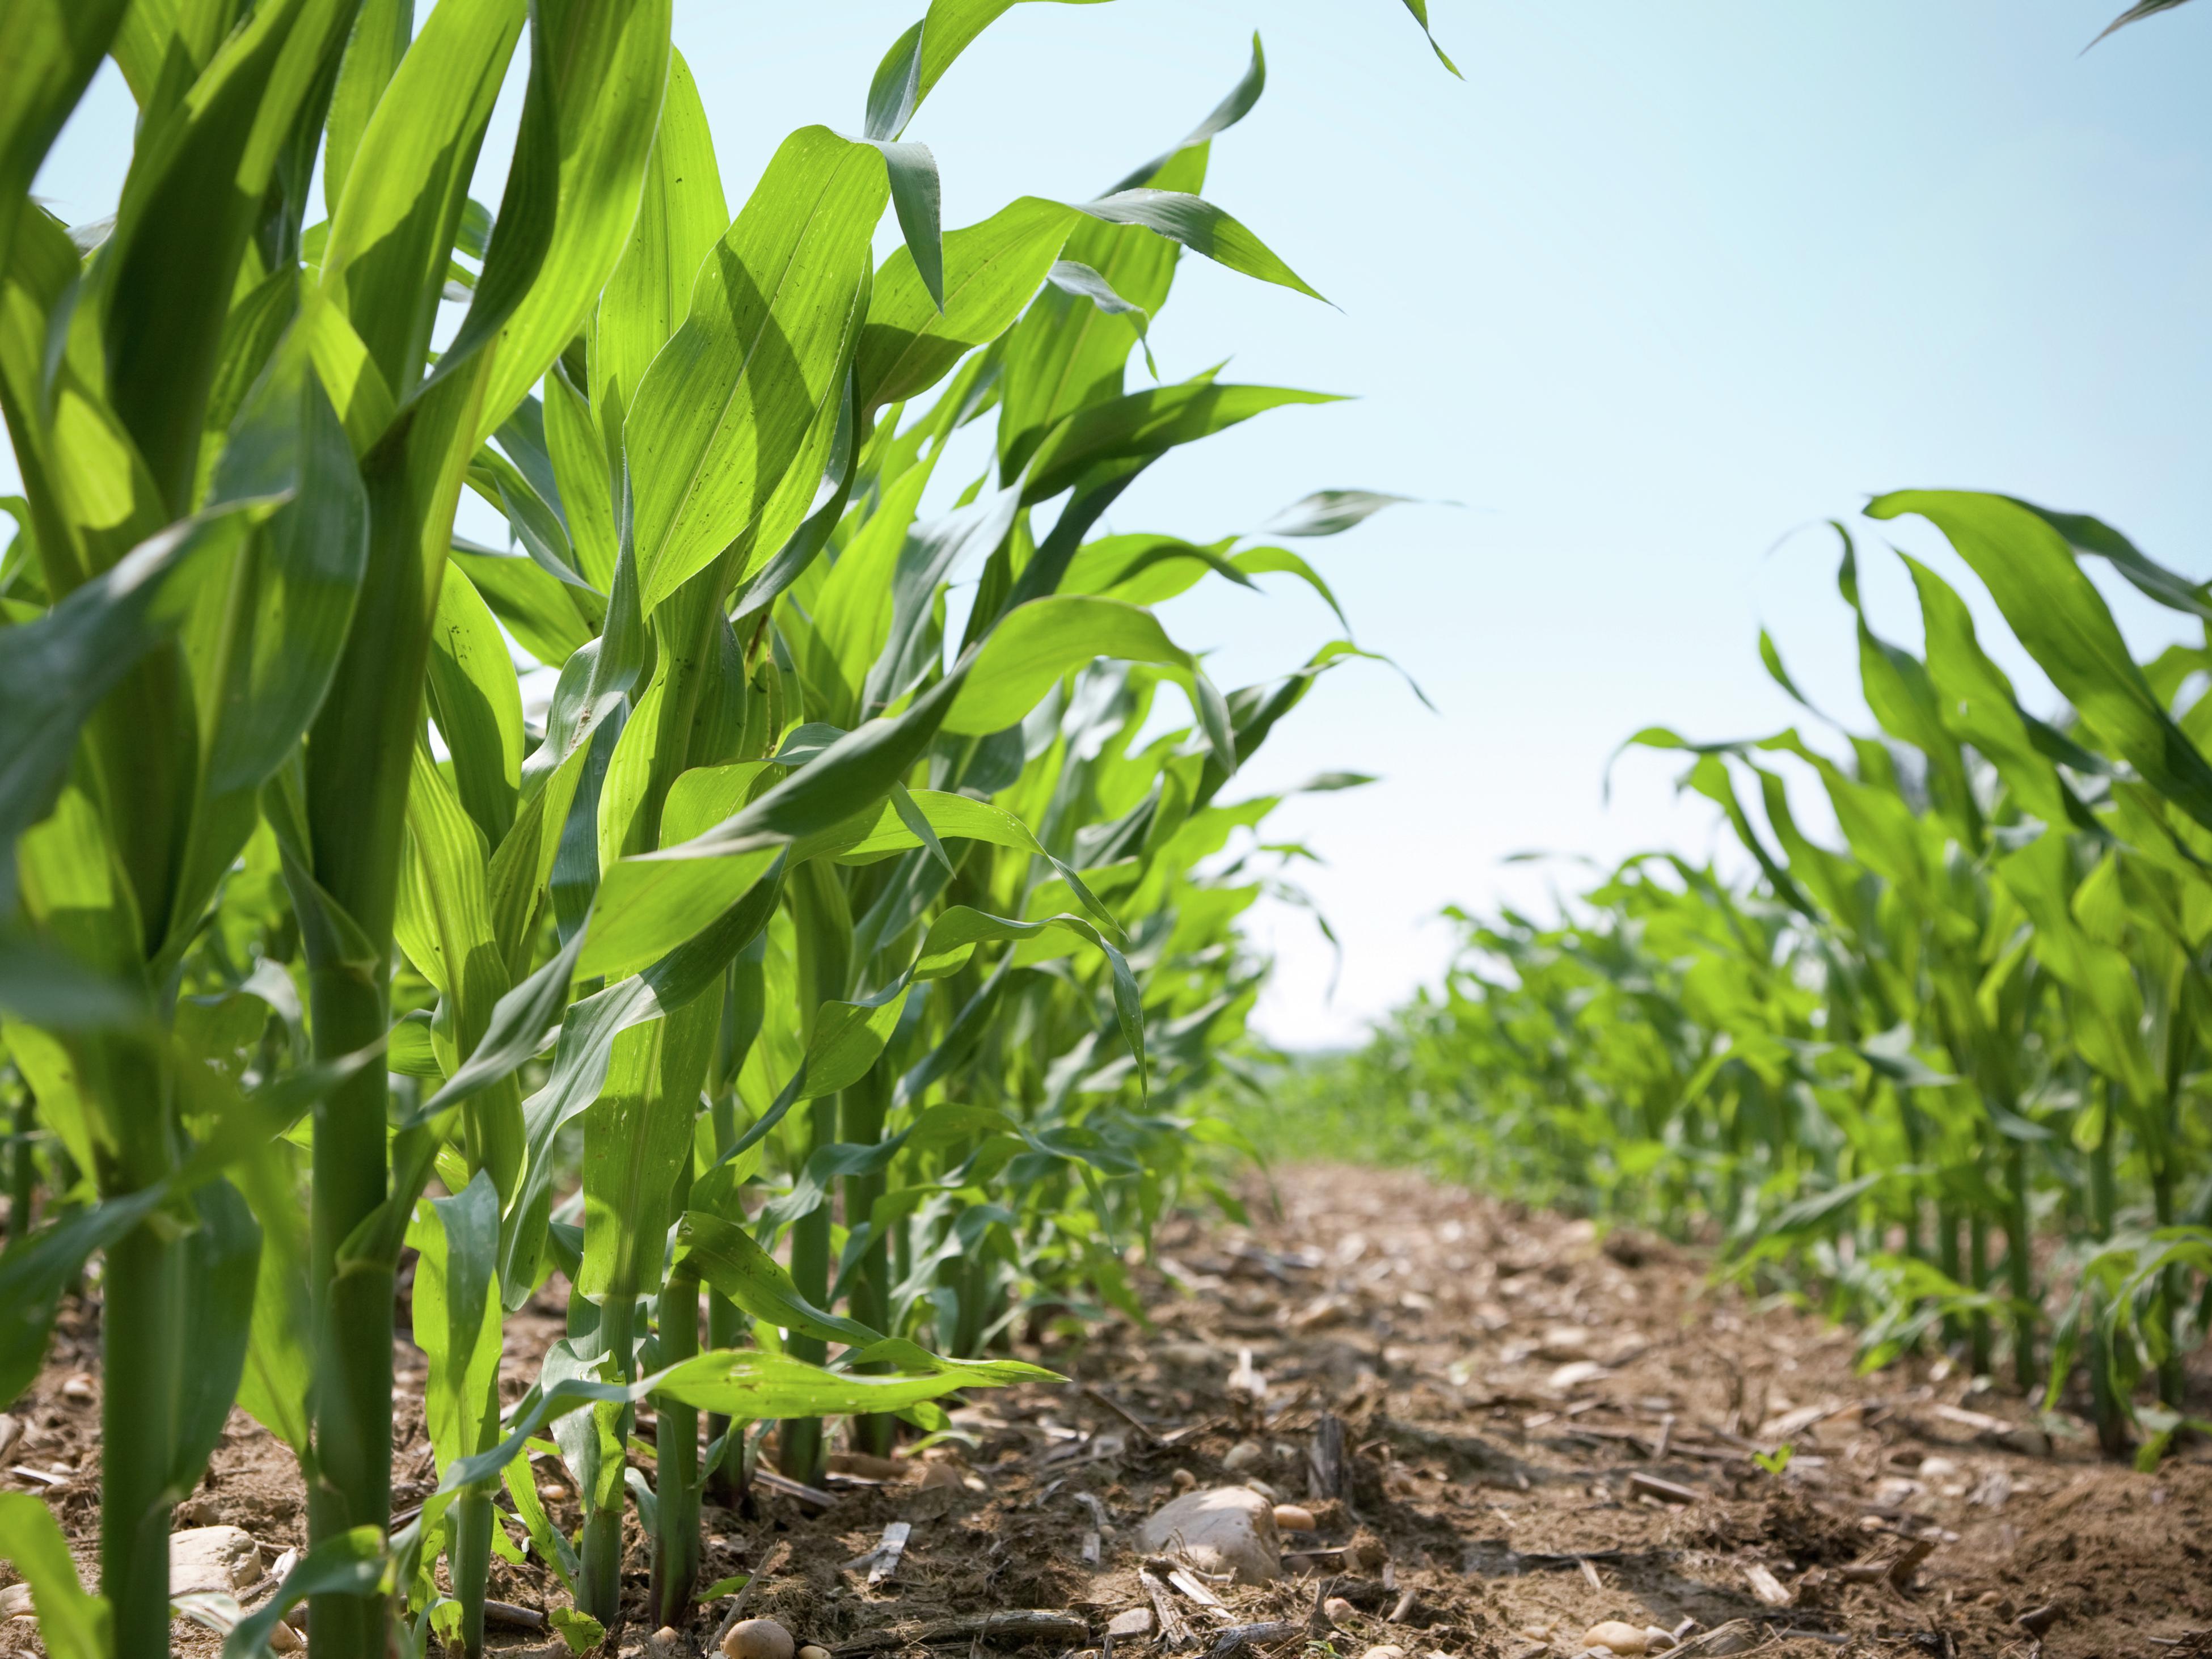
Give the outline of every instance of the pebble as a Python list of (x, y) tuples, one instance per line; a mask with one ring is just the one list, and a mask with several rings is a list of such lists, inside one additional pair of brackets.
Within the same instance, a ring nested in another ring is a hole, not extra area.
[(798, 1659), (831, 1659), (828, 1650), (817, 1644), (809, 1644), (799, 1648), (798, 1651)]
[(1232, 1486), (1188, 1492), (1169, 1502), (1146, 1519), (1139, 1531), (1139, 1547), (1147, 1553), (1158, 1553), (1180, 1547), (1189, 1562), (1204, 1572), (1231, 1573), (1240, 1585), (1268, 1583), (1280, 1577), (1279, 1545), (1271, 1504), (1247, 1488)]
[(1583, 1649), (1604, 1648), (1626, 1659), (1638, 1659), (1646, 1652), (1650, 1640), (1644, 1629), (1616, 1620), (1602, 1621), (1589, 1627), (1583, 1636)]
[(1311, 1532), (1316, 1530), (1316, 1521), (1310, 1510), (1300, 1505), (1277, 1504), (1274, 1508), (1273, 1513), (1278, 1529), (1286, 1532)]
[(755, 1618), (735, 1624), (722, 1641), (722, 1650), (728, 1659), (794, 1659), (794, 1644), (792, 1636), (781, 1624), (772, 1619)]
[(78, 1403), (90, 1402), (94, 1397), (94, 1388), (91, 1378), (86, 1374), (79, 1373), (69, 1376), (62, 1385), (61, 1393), (67, 1399)]
[(924, 1490), (941, 1488), (962, 1488), (965, 1485), (959, 1468), (949, 1462), (939, 1462), (930, 1463), (925, 1468), (920, 1484)]
[(1381, 1644), (1367, 1648), (1362, 1659), (1406, 1659), (1405, 1649), (1395, 1644)]
[(1187, 1492), (1195, 1488), (1197, 1482), (1196, 1477), (1188, 1468), (1178, 1468), (1172, 1474), (1171, 1483), (1178, 1492)]
[(1952, 1459), (1939, 1455), (1930, 1455), (1922, 1460), (1917, 1468), (1917, 1478), (1923, 1481), (1930, 1481), (1956, 1476), (1960, 1472), (1960, 1466)]
[(1267, 1456), (1264, 1449), (1255, 1442), (1248, 1439), (1238, 1442), (1230, 1449), (1222, 1460), (1223, 1469), (1233, 1473), (1261, 1462)]
[(1349, 1601), (1340, 1596), (1331, 1596), (1325, 1601), (1323, 1607), (1324, 1614), (1333, 1623), (1342, 1625), (1356, 1615), (1356, 1610)]

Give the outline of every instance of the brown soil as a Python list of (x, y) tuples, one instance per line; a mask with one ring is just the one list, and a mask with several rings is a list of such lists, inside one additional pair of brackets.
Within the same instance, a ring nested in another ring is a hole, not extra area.
[[(845, 1656), (1014, 1650), (1063, 1656), (1088, 1644), (1072, 1626), (1026, 1638), (941, 1628), (988, 1613), (1045, 1608), (1081, 1617), (1093, 1644), (1117, 1612), (1161, 1604), (1188, 1623), (1194, 1653), (1233, 1626), (1280, 1620), (1255, 1659), (1358, 1653), (1388, 1643), (1418, 1658), (1568, 1659), (1600, 1620), (1682, 1631), (1709, 1656), (1765, 1645), (1772, 1659), (1850, 1652), (1932, 1659), (1999, 1653), (2023, 1659), (2181, 1659), (2212, 1646), (2212, 1454), (2192, 1446), (2149, 1475), (2099, 1461), (2087, 1431), (1916, 1357), (1869, 1378), (1855, 1375), (1850, 1334), (1708, 1284), (1707, 1263), (1669, 1247), (1441, 1188), (1407, 1173), (1305, 1168), (1254, 1191), (1250, 1228), (1176, 1219), (1162, 1229), (1159, 1272), (1141, 1273), (1155, 1328), (1117, 1324), (1082, 1340), (1047, 1330), (1024, 1352), (1069, 1375), (1067, 1384), (982, 1395), (954, 1417), (967, 1441), (927, 1455), (952, 1468), (928, 1483), (833, 1474), (829, 1505), (760, 1488), (737, 1510), (708, 1508), (704, 1580), (755, 1572), (744, 1608)], [(1245, 1481), (1313, 1508), (1321, 1524), (1276, 1584), (1247, 1588), (1147, 1575), (1134, 1542), (1142, 1519), (1182, 1487)], [(88, 1563), (96, 1525), (97, 1413), (79, 1374), (96, 1390), (94, 1312), (71, 1308), (40, 1384), (13, 1409), (29, 1426), (7, 1463), (64, 1477), (58, 1485), (9, 1472), (9, 1489), (43, 1491)], [(304, 1506), (289, 1454), (236, 1413), (191, 1518), (244, 1526), (271, 1555), (304, 1542)], [(645, 1547), (635, 1540), (626, 1650), (659, 1659), (702, 1653), (732, 1607), (726, 1596), (702, 1608), (672, 1646), (644, 1636)], [(420, 1427), (421, 1356), (402, 1350), (398, 1504), (418, 1499), (434, 1476)], [(509, 1394), (519, 1394), (560, 1321), (544, 1304), (510, 1325)], [(561, 1604), (559, 1583), (534, 1561), (495, 1567), (494, 1595), (531, 1609)], [(864, 1561), (894, 1520), (912, 1525), (896, 1570), (872, 1586)], [(565, 1652), (542, 1634), (498, 1633), (507, 1659)], [(37, 1650), (30, 1620), (0, 1626), (0, 1653)], [(1750, 1455), (1786, 1440), (1796, 1453), (1778, 1476)], [(180, 1622), (178, 1651), (211, 1655), (214, 1639)], [(1158, 1637), (1118, 1641), (1130, 1659), (1175, 1651)], [(1341, 1464), (1315, 1454), (1341, 1437)]]

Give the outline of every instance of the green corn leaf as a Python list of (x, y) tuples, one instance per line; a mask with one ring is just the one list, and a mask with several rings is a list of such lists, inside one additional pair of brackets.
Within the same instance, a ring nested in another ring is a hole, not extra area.
[(331, 98), (326, 123), (323, 190), (326, 214), (336, 216), (345, 183), (370, 118), (406, 51), (413, 33), (415, 0), (362, 0), (355, 17)]
[(1405, 0), (1407, 8), (1422, 28), (1437, 59), (1455, 77), (1464, 79), (1453, 62), (1437, 41), (1429, 25), (1426, 0)]
[(53, 1659), (111, 1659), (112, 1651), (112, 1613), (106, 1598), (86, 1593), (78, 1579), (76, 1567), (52, 1510), (40, 1499), (26, 1493), (0, 1493), (0, 1552), (31, 1588), (40, 1635)]
[(120, 0), (100, 0), (88, 5), (68, 0), (25, 0), (0, 16), (0, 60), (10, 64), (9, 75), (0, 84), (0, 270), (7, 270), (16, 216), (25, 210), (39, 166), (95, 72), (128, 7)]
[(1200, 197), (1181, 192), (1140, 186), (1079, 205), (1082, 212), (1109, 223), (1141, 225), (1228, 268), (1261, 281), (1288, 288), (1318, 300), (1325, 298), (1300, 277), (1239, 221)]
[(2065, 538), (2042, 514), (2002, 497), (1954, 492), (1909, 491), (1884, 495), (1869, 505), (1869, 516), (1884, 519), (1916, 512), (1936, 524), (1988, 588), (2021, 642), (2097, 732), (2166, 796), (2199, 823), (2212, 827), (2212, 766), (2179, 730), (2149, 688), (2103, 600), (2075, 562)]
[(805, 433), (841, 385), (870, 280), (869, 240), (887, 193), (881, 161), (871, 149), (813, 126), (786, 139), (754, 195), (701, 270), (690, 315), (641, 380), (628, 421), (629, 450), (636, 498), (636, 544), (644, 608), (648, 612), (732, 542), (761, 513), (799, 453)]
[[(1021, 0), (932, 0), (925, 17), (900, 37), (880, 64), (871, 82), (866, 116), (866, 131), (872, 139), (896, 139), (902, 132), (916, 110), (958, 57), (988, 26)], [(1059, 0), (1060, 3), (1098, 3), (1100, 0)]]
[(883, 1340), (882, 1334), (858, 1322), (823, 1311), (805, 1299), (782, 1266), (760, 1247), (745, 1228), (696, 1209), (683, 1214), (675, 1233), (678, 1261), (688, 1263), (699, 1277), (738, 1307), (783, 1330), (861, 1348)]
[(1356, 526), (1389, 506), (1411, 502), (1414, 498), (1367, 490), (1331, 489), (1315, 492), (1284, 509), (1261, 526), (1255, 534), (1294, 537), (1334, 536)]
[(2212, 584), (2197, 582), (2148, 558), (2125, 537), (2101, 521), (2089, 515), (2055, 512), (2013, 497), (2005, 497), (2050, 523), (2077, 552), (2104, 556), (2133, 586), (2156, 602), (2206, 622), (2212, 622)]
[(415, 1283), (414, 1332), (429, 1362), (424, 1404), (426, 1425), (441, 1465), (476, 1449), (487, 1414), (498, 1412), (497, 1375), (501, 1350), (500, 1297), (496, 1293), (501, 1222), (499, 1196), (489, 1172), (479, 1170), (459, 1195), (422, 1201), (409, 1240), (420, 1252)]
[(839, 738), (823, 754), (719, 826), (673, 847), (624, 859), (605, 872), (591, 937), (580, 971), (611, 976), (659, 959), (698, 932), (703, 918), (719, 915), (735, 903), (772, 867), (781, 848), (799, 836), (822, 833), (881, 803), (933, 740), (964, 678), (963, 665), (896, 718), (873, 720)]
[(277, 0), (257, 8), (226, 35), (185, 99), (149, 118), (138, 137), (112, 235), (101, 252), (98, 285), (106, 382), (112, 408), (133, 439), (174, 515), (185, 509), (198, 456), (202, 405), (212, 382), (238, 270), (283, 143), (342, 47), (351, 10), (342, 0)]
[(1911, 575), (1921, 605), (1928, 672), (1940, 695), (1942, 714), (1949, 729), (1997, 768), (2007, 786), (2026, 810), (2047, 823), (2062, 823), (2085, 815), (2049, 759), (2037, 748), (2009, 680), (1981, 649), (1968, 608), (1951, 587), (1920, 562), (1901, 555)]
[(50, 811), (73, 753), (78, 729), (136, 661), (181, 620), (194, 582), (233, 556), (254, 525), (266, 520), (280, 502), (236, 500), (174, 525), (142, 544), (106, 573), (82, 586), (37, 621), (0, 631), (0, 842), (9, 842)]
[(1261, 38), (1256, 30), (1253, 35), (1251, 57), (1246, 72), (1229, 94), (1177, 145), (1131, 172), (1106, 195), (1147, 185), (1182, 152), (1203, 148), (1217, 135), (1238, 123), (1255, 106), (1266, 87), (1266, 62)]
[(1202, 379), (1125, 395), (1081, 409), (1060, 422), (1039, 447), (1026, 469), (1025, 504), (1043, 501), (1075, 484), (1094, 469), (1150, 459), (1277, 407), (1339, 401), (1334, 395), (1259, 386), (1223, 385)]
[(489, 846), (497, 847), (513, 825), (519, 795), (525, 738), (520, 684), (493, 612), (460, 566), (449, 564), (443, 576), (432, 635), (427, 688), (430, 712), (452, 757), (456, 793)]
[(942, 292), (934, 297), (905, 247), (894, 252), (877, 274), (854, 364), (856, 400), (865, 410), (912, 398), (939, 381), (967, 352), (1000, 336), (1036, 293), (1066, 243), (1073, 221), (1061, 204), (1027, 196), (1013, 202), (988, 220), (944, 236)]
[[(499, 349), (478, 419), (478, 441), (499, 426), (582, 326), (623, 254), (637, 216), (669, 65), (670, 0), (536, 0), (530, 89), (517, 148), (535, 166), (557, 168), (557, 183), (548, 191), (518, 162), (499, 216), (500, 235), (543, 239), (543, 251), (527, 289), (506, 310), (492, 289), (498, 265), (487, 263), (483, 296), (496, 320)], [(465, 349), (476, 308), (450, 351)]]
[[(628, 410), (648, 365), (686, 319), (701, 264), (723, 237), (730, 221), (708, 122), (696, 82), (681, 53), (672, 50), (667, 87), (637, 213), (626, 247), (599, 300), (592, 334), (592, 401), (608, 433)], [(596, 465), (604, 472), (606, 455), (602, 448)]]
[(1155, 380), (1158, 371), (1151, 354), (1148, 338), (1149, 319), (1145, 310), (1118, 294), (1103, 274), (1078, 260), (1057, 259), (1047, 274), (1047, 281), (1061, 292), (1088, 299), (1100, 313), (1129, 318)]
[(2186, 3), (2186, 0), (2136, 0), (2136, 3), (2130, 6), (2116, 16), (2089, 44), (2094, 46), (2116, 31), (2148, 17)]
[(366, 1595), (388, 1590), (389, 1565), (382, 1528), (364, 1526), (330, 1534), (317, 1542), (295, 1565), (268, 1601), (237, 1625), (224, 1640), (222, 1659), (264, 1659), (271, 1652), (267, 1640), (283, 1615), (312, 1595)]
[[(404, 399), (420, 380), (450, 252), (466, 203), (468, 178), (526, 16), (522, 0), (441, 0), (394, 71), (361, 137), (331, 228), (322, 267), (322, 290), (349, 323), (385, 384)], [(480, 284), (471, 318), (516, 296), (510, 293), (487, 295), (488, 283)], [(463, 354), (449, 348), (445, 357), (458, 365)]]
[(153, 1212), (167, 1195), (157, 1187), (101, 1202), (40, 1230), (31, 1238), (0, 1254), (0, 1307), (7, 1310), (0, 1323), (0, 1396), (14, 1400), (34, 1380), (42, 1364), (62, 1295), (76, 1279), (90, 1255), (115, 1243)]
[(189, 1491), (197, 1486), (220, 1439), (240, 1388), (252, 1331), (263, 1234), (243, 1196), (230, 1182), (216, 1178), (192, 1194), (198, 1224), (185, 1239), (182, 1331), (191, 1361), (178, 1378), (177, 1425), (170, 1489)]
[(1017, 725), (1064, 674), (1101, 656), (1164, 665), (1187, 686), (1218, 759), (1233, 770), (1237, 751), (1224, 707), (1192, 656), (1175, 645), (1149, 611), (1116, 601), (1075, 594), (1033, 600), (1011, 612), (988, 636), (959, 696), (945, 718), (945, 731), (980, 735)]
[(457, 538), (452, 551), (453, 563), (464, 573), (497, 619), (535, 659), (550, 666), (565, 666), (591, 639), (605, 615), (605, 606), (593, 594), (579, 605), (577, 592), (548, 574), (533, 559), (522, 555), (509, 555)]

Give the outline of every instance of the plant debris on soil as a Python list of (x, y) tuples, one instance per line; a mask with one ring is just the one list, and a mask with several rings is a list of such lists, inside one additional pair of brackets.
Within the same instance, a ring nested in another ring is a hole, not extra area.
[[(764, 1478), (736, 1508), (708, 1507), (702, 1587), (747, 1576), (668, 1638), (646, 1614), (647, 1547), (633, 1515), (627, 1615), (609, 1650), (647, 1659), (703, 1655), (734, 1617), (769, 1617), (836, 1656), (1019, 1650), (1103, 1659), (1382, 1653), (1377, 1659), (1571, 1659), (1602, 1638), (1631, 1653), (1925, 1656), (2001, 1654), (2021, 1659), (2197, 1659), (2212, 1656), (2212, 1455), (2191, 1444), (2148, 1474), (2099, 1459), (2087, 1430), (1920, 1355), (1862, 1377), (1850, 1332), (1711, 1282), (1709, 1261), (1685, 1249), (1443, 1188), (1408, 1172), (1302, 1167), (1251, 1187), (1249, 1227), (1175, 1218), (1160, 1230), (1158, 1267), (1138, 1273), (1153, 1328), (1122, 1322), (1020, 1349), (1071, 1380), (980, 1395), (952, 1414), (961, 1437), (896, 1463), (841, 1455), (821, 1491)], [(71, 1307), (46, 1373), (0, 1425), (5, 1486), (45, 1496), (90, 1578), (97, 1531), (97, 1307)], [(1315, 1530), (1282, 1534), (1282, 1577), (1248, 1586), (1139, 1549), (1143, 1521), (1182, 1492), (1238, 1484), (1308, 1510)], [(206, 1479), (175, 1524), (242, 1527), (271, 1564), (306, 1543), (304, 1498), (289, 1452), (236, 1412)], [(567, 1597), (536, 1558), (494, 1566), (493, 1644), (504, 1659), (562, 1659), (543, 1616)], [(421, 1418), (422, 1355), (402, 1346), (394, 1503), (404, 1519), (435, 1480)], [(517, 1398), (562, 1323), (557, 1300), (541, 1300), (508, 1325), (504, 1385)], [(538, 1459), (538, 1475), (556, 1522), (580, 1520), (556, 1460)], [(33, 1620), (0, 1622), (0, 1653), (40, 1650)], [(211, 1656), (218, 1638), (180, 1620), (176, 1650)]]

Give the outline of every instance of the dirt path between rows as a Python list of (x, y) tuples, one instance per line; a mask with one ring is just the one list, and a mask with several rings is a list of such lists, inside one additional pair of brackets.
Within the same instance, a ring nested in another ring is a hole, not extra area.
[[(1252, 1659), (1399, 1648), (1408, 1659), (1570, 1659), (1602, 1620), (1680, 1635), (1690, 1655), (2015, 1655), (2021, 1659), (2201, 1659), (2212, 1654), (2212, 1452), (2192, 1447), (2150, 1475), (2100, 1462), (2077, 1425), (2040, 1426), (2030, 1405), (1918, 1358), (1862, 1378), (1847, 1332), (1708, 1285), (1705, 1262), (1668, 1247), (1443, 1188), (1406, 1172), (1301, 1168), (1248, 1188), (1252, 1225), (1167, 1224), (1158, 1272), (1139, 1275), (1155, 1322), (1024, 1349), (1072, 1381), (981, 1396), (954, 1415), (973, 1444), (936, 1450), (919, 1469), (832, 1474), (825, 1495), (757, 1490), (739, 1510), (708, 1509), (706, 1578), (756, 1574), (744, 1607), (838, 1655), (1095, 1652), (1115, 1614), (1154, 1609), (1151, 1634), (1119, 1636), (1105, 1659), (1233, 1652), (1240, 1628)], [(44, 1491), (88, 1561), (97, 1516), (94, 1315), (67, 1315), (58, 1361), (15, 1411), (28, 1430), (7, 1459), (10, 1489)], [(1182, 1489), (1251, 1483), (1314, 1512), (1317, 1530), (1284, 1536), (1283, 1577), (1252, 1587), (1214, 1582), (1138, 1550), (1143, 1519)], [(270, 1557), (303, 1542), (303, 1507), (289, 1455), (239, 1413), (183, 1525), (218, 1521), (246, 1528)], [(645, 1634), (643, 1540), (630, 1557), (636, 1616), (618, 1641), (641, 1659), (702, 1653), (732, 1605), (710, 1602), (671, 1644)], [(402, 1409), (414, 1437), (398, 1458), (398, 1503), (425, 1491), (433, 1471), (420, 1437), (420, 1355), (402, 1354)], [(528, 1610), (559, 1603), (558, 1583), (534, 1564), (495, 1566), (494, 1595)], [(519, 1394), (559, 1317), (541, 1305), (510, 1329), (510, 1388)], [(542, 1632), (502, 1631), (508, 1659), (565, 1652)], [(0, 1625), (0, 1653), (34, 1650), (33, 1625)], [(907, 1528), (904, 1549), (887, 1572), (878, 1548), (894, 1522)], [(1752, 1461), (1786, 1440), (1795, 1454), (1778, 1475)], [(179, 1652), (213, 1652), (213, 1638), (180, 1623)]]

